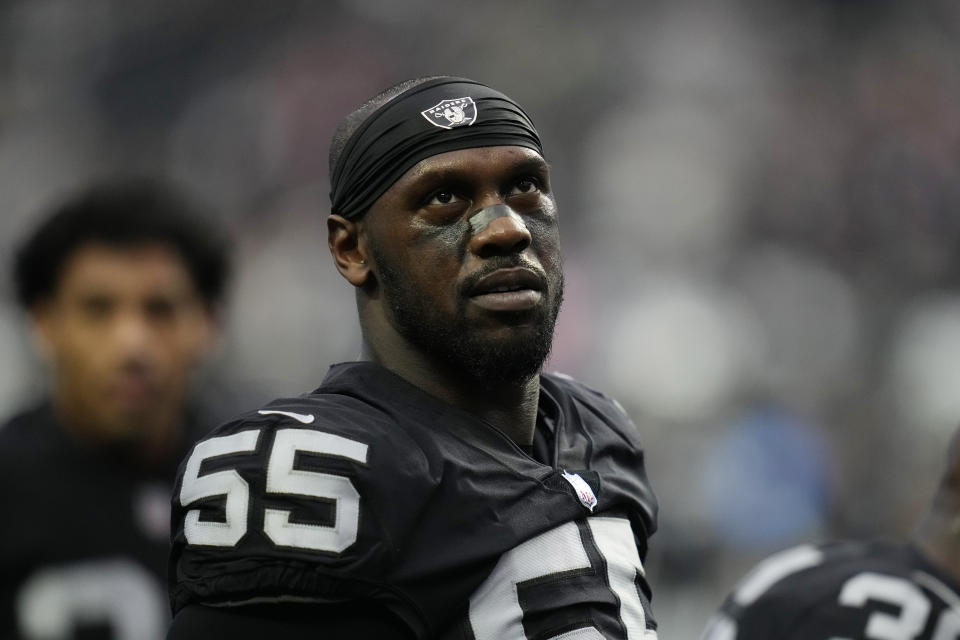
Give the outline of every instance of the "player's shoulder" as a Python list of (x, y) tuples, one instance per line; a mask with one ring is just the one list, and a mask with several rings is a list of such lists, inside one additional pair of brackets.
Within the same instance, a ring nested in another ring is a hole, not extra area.
[(61, 441), (58, 437), (53, 410), (49, 404), (41, 404), (11, 416), (0, 427), (0, 458), (3, 462), (0, 466), (8, 468), (34, 464), (34, 460), (38, 457), (46, 458), (56, 450)]
[(172, 600), (175, 610), (194, 602), (237, 602), (290, 594), (298, 598), (332, 601), (350, 589), (366, 598), (392, 564), (400, 542), (416, 525), (416, 515), (437, 482), (426, 456), (389, 410), (362, 396), (321, 389), (309, 394), (275, 400), (220, 425), (196, 444), (183, 462), (174, 491), (171, 564)]
[(259, 430), (270, 434), (280, 430), (299, 429), (324, 432), (347, 438), (369, 441), (387, 442), (394, 446), (414, 446), (414, 441), (405, 435), (404, 431), (398, 428), (395, 416), (390, 412), (364, 399), (340, 393), (325, 391), (322, 387), (316, 391), (293, 397), (277, 398), (222, 423), (207, 434), (202, 440), (233, 435), (242, 431)]
[(704, 636), (704, 640), (719, 638), (734, 638), (748, 640), (771, 637), (784, 637), (785, 630), (797, 628), (800, 624), (816, 624), (810, 613), (822, 610), (823, 605), (836, 603), (845, 587), (859, 575), (883, 575), (900, 577), (910, 575), (911, 556), (905, 545), (883, 541), (836, 541), (817, 545), (803, 544), (772, 554), (753, 567), (728, 595)]
[(195, 442), (180, 465), (178, 477), (185, 480), (203, 473), (198, 465), (205, 468), (223, 456), (238, 455), (246, 458), (235, 465), (240, 473), (251, 480), (267, 476), (275, 462), (287, 454), (298, 459), (302, 454), (322, 456), (332, 464), (337, 460), (352, 460), (368, 470), (363, 474), (369, 478), (368, 492), (387, 493), (391, 491), (390, 478), (400, 474), (411, 479), (424, 474), (431, 463), (418, 440), (399, 424), (394, 414), (363, 399), (343, 394), (326, 392), (322, 389), (295, 397), (278, 398), (223, 423)]
[(839, 590), (844, 581), (852, 576), (865, 571), (900, 573), (908, 571), (904, 545), (885, 541), (874, 540), (870, 541), (837, 541), (814, 545), (801, 545), (773, 554), (765, 559), (749, 572), (734, 592), (734, 597), (742, 603), (749, 603), (759, 599), (770, 599), (785, 596), (793, 600), (798, 589), (811, 595)]
[(636, 432), (636, 428), (624, 407), (614, 398), (586, 384), (567, 374), (554, 371), (541, 373), (541, 386), (545, 390), (559, 402), (563, 404), (568, 401), (575, 403), (580, 411), (586, 410), (607, 424), (617, 429), (625, 429), (631, 433)]

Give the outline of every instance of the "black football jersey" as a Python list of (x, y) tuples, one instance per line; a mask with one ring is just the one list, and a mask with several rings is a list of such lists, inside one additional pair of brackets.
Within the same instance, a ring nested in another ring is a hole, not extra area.
[(370, 602), (389, 609), (420, 638), (475, 640), (656, 638), (642, 561), (656, 521), (656, 501), (647, 481), (636, 428), (615, 402), (563, 376), (542, 375), (537, 434), (532, 456), (482, 419), (436, 399), (374, 363), (347, 363), (333, 366), (319, 389), (297, 398), (277, 401), (218, 428), (185, 459), (174, 493), (170, 587), (174, 613), (189, 604), (228, 605), (267, 602)]
[(702, 640), (946, 640), (960, 639), (960, 587), (910, 545), (875, 542), (843, 542), (820, 546), (804, 545), (771, 556), (747, 575), (728, 597), (705, 631)]
[(171, 455), (168, 462), (148, 471), (132, 466), (124, 453), (90, 446), (72, 437), (58, 423), (51, 405), (47, 404), (15, 417), (0, 429), (0, 503), (4, 515), (0, 524), (0, 638), (110, 638), (118, 640), (147, 640), (163, 638), (170, 621), (165, 584), (169, 542), (169, 497), (179, 460), (187, 451), (186, 444)]

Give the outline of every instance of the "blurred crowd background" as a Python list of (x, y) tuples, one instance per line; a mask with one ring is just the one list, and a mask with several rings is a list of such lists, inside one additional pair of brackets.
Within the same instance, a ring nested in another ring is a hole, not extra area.
[[(166, 176), (208, 203), (234, 234), (237, 266), (220, 354), (205, 375), (207, 393), (235, 414), (278, 394), (297, 394), (317, 386), (329, 363), (356, 358), (360, 348), (352, 291), (329, 264), (324, 221), (328, 208), (327, 143), (340, 117), (379, 90), (407, 77), (443, 73), (468, 76), (499, 88), (528, 108), (544, 139), (561, 213), (568, 291), (550, 366), (616, 396), (632, 415), (646, 443), (649, 473), (663, 507), (648, 566), (663, 638), (694, 638), (731, 583), (762, 556), (797, 542), (846, 537), (904, 537), (932, 493), (949, 436), (960, 421), (960, 99), (960, 4), (952, 1), (812, 0), (433, 2), (422, 0), (279, 1), (26, 0), (0, 3), (0, 257), (7, 268), (13, 249), (45, 209), (90, 180), (121, 172)], [(41, 394), (43, 376), (30, 350), (26, 325), (6, 278), (0, 286), (0, 407), (7, 415)]]

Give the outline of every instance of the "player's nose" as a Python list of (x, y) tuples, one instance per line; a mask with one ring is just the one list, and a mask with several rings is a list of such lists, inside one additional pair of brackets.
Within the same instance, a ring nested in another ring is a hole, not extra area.
[(119, 313), (113, 323), (110, 338), (114, 350), (120, 352), (129, 357), (133, 356), (139, 357), (153, 350), (156, 335), (151, 330), (150, 323), (141, 314), (134, 312)]
[(500, 215), (489, 220), (483, 228), (473, 234), (468, 244), (468, 249), (477, 256), (484, 258), (499, 255), (506, 255), (523, 252), (530, 244), (532, 239), (529, 231), (520, 216), (511, 212), (511, 215)]

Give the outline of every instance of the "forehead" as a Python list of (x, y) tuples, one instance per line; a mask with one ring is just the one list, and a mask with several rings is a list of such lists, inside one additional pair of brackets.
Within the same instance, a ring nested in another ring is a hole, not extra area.
[(54, 291), (55, 295), (66, 295), (91, 291), (124, 293), (178, 293), (193, 288), (193, 283), (184, 261), (176, 250), (162, 243), (147, 243), (128, 246), (117, 246), (101, 243), (88, 243), (80, 246), (71, 253), (63, 265)]
[(479, 180), (493, 178), (523, 170), (549, 172), (549, 166), (538, 152), (530, 148), (519, 146), (491, 146), (470, 148), (442, 153), (423, 159), (401, 176), (384, 195), (396, 190), (404, 190), (426, 179), (448, 175), (454, 175), (459, 178), (466, 179), (472, 176)]

